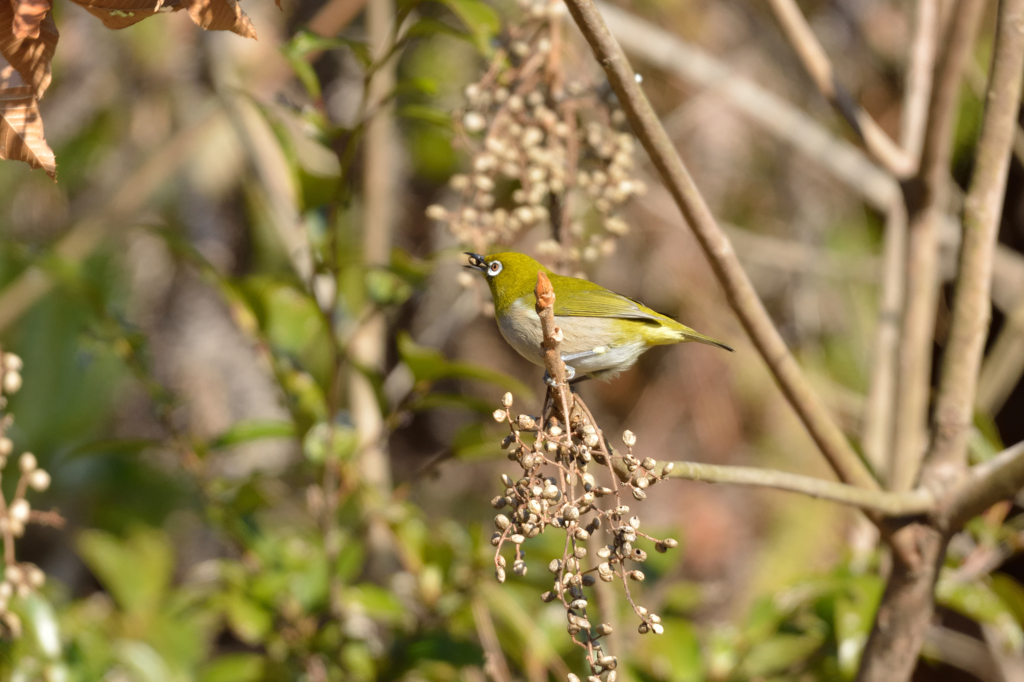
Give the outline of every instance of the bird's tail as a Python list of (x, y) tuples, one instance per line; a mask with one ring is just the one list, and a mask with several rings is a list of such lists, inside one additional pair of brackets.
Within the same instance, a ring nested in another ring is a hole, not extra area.
[(718, 347), (731, 352), (736, 352), (733, 348), (726, 344), (717, 340), (697, 332), (690, 328), (680, 324), (681, 329), (675, 330), (680, 337), (682, 341), (690, 341)]

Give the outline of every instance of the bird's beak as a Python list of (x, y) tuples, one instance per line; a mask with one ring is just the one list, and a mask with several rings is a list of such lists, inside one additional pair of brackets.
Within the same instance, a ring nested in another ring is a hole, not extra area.
[(468, 269), (473, 269), (482, 272), (486, 272), (487, 268), (487, 264), (485, 260), (485, 257), (479, 254), (471, 252), (464, 252), (469, 258), (469, 264), (462, 266)]

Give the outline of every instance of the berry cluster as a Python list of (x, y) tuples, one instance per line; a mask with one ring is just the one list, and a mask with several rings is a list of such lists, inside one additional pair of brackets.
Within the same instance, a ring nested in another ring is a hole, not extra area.
[[(0, 582), (0, 620), (12, 637), (21, 636), (21, 623), (19, 617), (7, 608), (13, 596), (23, 597), (44, 586), (46, 578), (44, 572), (37, 566), (28, 562), (17, 562), (15, 556), (15, 539), (23, 536), (27, 524), (32, 522), (58, 525), (63, 521), (56, 513), (33, 511), (26, 497), (28, 490), (45, 491), (52, 481), (48, 472), (39, 467), (36, 457), (31, 452), (24, 452), (18, 459), (19, 476), (13, 497), (7, 501), (0, 492), (0, 533), (4, 546), (3, 557), (4, 565), (3, 578)], [(1, 353), (0, 358), (0, 409), (6, 408), (7, 396), (18, 391), (22, 385), (21, 369), (22, 362), (20, 357), (12, 353)], [(0, 481), (14, 448), (13, 442), (6, 434), (12, 423), (12, 418), (8, 413), (0, 421)]]
[(539, 243), (537, 252), (568, 268), (614, 252), (616, 238), (628, 233), (629, 226), (618, 212), (629, 199), (647, 191), (643, 182), (634, 177), (634, 137), (625, 130), (625, 118), (607, 87), (564, 78), (566, 41), (560, 35), (563, 5), (545, 0), (520, 0), (523, 22), (509, 26), (508, 48), (499, 50), (482, 79), (465, 89), (466, 107), (454, 115), (459, 142), (471, 155), (471, 173), (453, 175), (449, 185), (459, 196), (459, 205), (451, 211), (438, 203), (427, 208), (427, 216), (446, 223), (456, 239), (485, 254), (494, 243), (511, 244), (523, 232), (540, 227), (548, 236)]
[[(660, 540), (640, 531), (641, 521), (622, 500), (627, 489), (635, 500), (644, 500), (646, 488), (666, 478), (674, 466), (669, 462), (656, 474), (657, 462), (651, 458), (637, 459), (632, 451), (636, 438), (630, 430), (623, 433), (626, 454), (617, 453), (608, 445), (590, 412), (579, 396), (573, 393), (568, 428), (563, 428), (554, 417), (511, 416), (513, 397), (507, 392), (493, 418), (509, 425), (510, 433), (502, 442), (503, 449), (509, 449), (508, 458), (523, 470), (520, 479), (502, 474), (503, 492), (492, 500), (492, 507), (511, 510), (496, 515), (492, 545), (496, 547), (495, 570), (498, 581), (505, 582), (507, 562), (501, 551), (510, 543), (514, 546), (512, 572), (523, 577), (527, 571), (523, 543), (550, 528), (566, 533), (563, 558), (552, 560), (548, 568), (554, 576), (553, 587), (541, 595), (544, 602), (560, 601), (567, 612), (567, 630), (574, 642), (585, 649), (591, 670), (590, 682), (615, 682), (617, 659), (606, 652), (602, 639), (613, 632), (609, 623), (592, 624), (588, 615), (588, 601), (584, 589), (598, 581), (620, 581), (629, 603), (640, 620), (639, 633), (663, 633), (660, 617), (634, 602), (630, 592), (630, 583), (643, 581), (646, 576), (640, 567), (647, 558), (646, 551), (635, 544), (641, 539), (649, 540), (659, 553), (678, 546), (674, 538)], [(609, 485), (602, 485), (594, 474), (606, 470)], [(596, 543), (595, 559), (588, 559), (589, 551)], [(524, 441), (524, 434), (533, 434), (532, 442)]]

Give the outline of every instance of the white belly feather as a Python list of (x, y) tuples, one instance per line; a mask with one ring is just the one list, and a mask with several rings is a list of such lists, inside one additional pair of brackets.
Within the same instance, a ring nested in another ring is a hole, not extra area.
[[(566, 363), (576, 371), (576, 376), (601, 372), (613, 369), (617, 372), (632, 366), (649, 345), (643, 340), (622, 342), (621, 335), (613, 324), (615, 320), (592, 317), (555, 317), (556, 324), (562, 328), (565, 339), (560, 348), (563, 358), (585, 353), (584, 357), (569, 359)], [(537, 365), (543, 366), (542, 334), (539, 318), (532, 306), (516, 303), (498, 322), (499, 330), (508, 343), (522, 356)]]

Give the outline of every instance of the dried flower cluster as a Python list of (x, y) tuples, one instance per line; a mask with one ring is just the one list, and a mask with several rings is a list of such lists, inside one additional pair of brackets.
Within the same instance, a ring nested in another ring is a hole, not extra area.
[[(499, 583), (506, 579), (507, 562), (501, 551), (510, 543), (515, 547), (511, 571), (521, 576), (527, 573), (523, 543), (550, 528), (566, 534), (562, 559), (553, 559), (548, 567), (554, 577), (552, 589), (541, 596), (545, 602), (561, 601), (567, 613), (567, 630), (574, 642), (585, 649), (591, 672), (588, 682), (615, 682), (617, 659), (605, 651), (602, 639), (613, 631), (608, 623), (592, 623), (588, 614), (589, 603), (584, 589), (598, 581), (620, 581), (627, 599), (640, 620), (639, 633), (663, 633), (660, 617), (634, 602), (629, 586), (646, 578), (641, 566), (648, 555), (637, 543), (640, 538), (650, 541), (659, 553), (678, 546), (672, 538), (660, 540), (640, 531), (641, 521), (624, 502), (627, 494), (635, 501), (645, 500), (647, 488), (666, 478), (674, 466), (669, 462), (657, 472), (658, 463), (652, 458), (637, 459), (632, 453), (636, 438), (630, 430), (623, 433), (626, 455), (612, 450), (581, 397), (573, 393), (568, 430), (546, 411), (544, 419), (523, 414), (512, 417), (513, 396), (507, 392), (493, 418), (510, 426), (510, 433), (502, 442), (510, 460), (521, 466), (522, 476), (517, 479), (502, 474), (503, 492), (491, 502), (496, 509), (509, 510), (495, 516), (496, 531), (491, 541), (496, 548), (495, 569)], [(594, 474), (606, 471), (609, 485), (601, 485)], [(532, 442), (524, 441), (524, 434), (533, 434)]]
[[(62, 521), (58, 515), (52, 512), (34, 512), (26, 498), (27, 490), (45, 491), (52, 481), (48, 472), (38, 466), (37, 458), (31, 452), (24, 452), (18, 458), (19, 477), (13, 497), (7, 501), (0, 491), (0, 532), (4, 545), (4, 568), (3, 579), (0, 583), (0, 620), (12, 636), (21, 636), (21, 623), (19, 617), (8, 609), (10, 599), (16, 595), (22, 598), (45, 584), (45, 575), (39, 567), (29, 562), (17, 562), (15, 555), (15, 539), (23, 536), (27, 523), (34, 522), (56, 525)], [(1, 353), (0, 358), (0, 408), (6, 408), (7, 396), (18, 391), (22, 385), (21, 369), (22, 363), (20, 357), (12, 353)], [(7, 413), (0, 421), (0, 482), (14, 447), (7, 433), (13, 420)]]
[(645, 184), (634, 176), (634, 137), (625, 130), (625, 118), (608, 87), (565, 78), (565, 42), (560, 33), (564, 5), (547, 0), (519, 0), (524, 20), (509, 26), (507, 48), (498, 51), (481, 80), (465, 88), (466, 108), (454, 115), (460, 144), (472, 155), (471, 173), (453, 175), (449, 186), (459, 194), (459, 205), (451, 210), (436, 204), (427, 209), (427, 217), (445, 222), (458, 240), (484, 254), (495, 243), (511, 244), (522, 232), (541, 227), (548, 236), (537, 247), (539, 253), (568, 268), (614, 252), (616, 240), (630, 229), (618, 212), (629, 199), (646, 191)]

